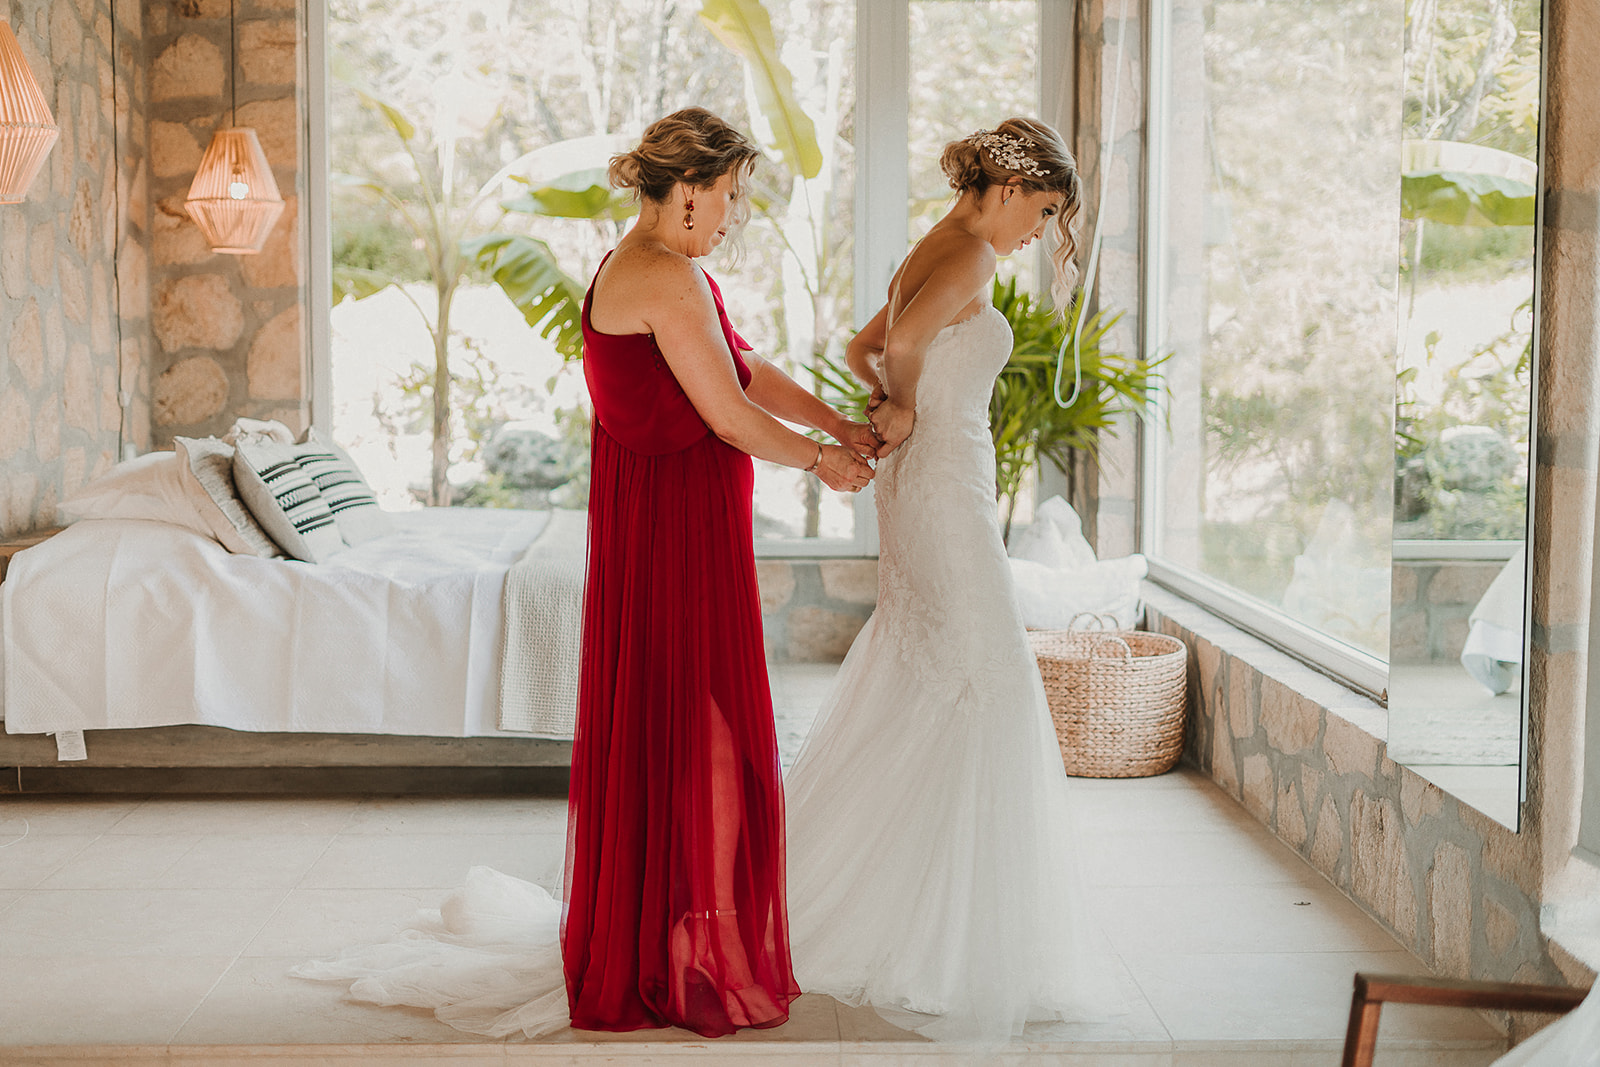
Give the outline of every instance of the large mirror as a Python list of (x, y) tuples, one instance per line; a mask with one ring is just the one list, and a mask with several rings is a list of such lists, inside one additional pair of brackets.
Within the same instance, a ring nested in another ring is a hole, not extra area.
[(1525, 689), (1527, 536), (1533, 451), (1535, 231), (1541, 66), (1540, 0), (1407, 0), (1397, 383), (1389, 704), (1389, 755), (1482, 812), (1515, 829), (1519, 809)]

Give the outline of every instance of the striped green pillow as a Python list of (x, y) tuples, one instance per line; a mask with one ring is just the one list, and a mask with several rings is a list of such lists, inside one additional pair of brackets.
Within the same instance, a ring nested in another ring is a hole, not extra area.
[(236, 446), (233, 463), (235, 484), (241, 498), (265, 531), (291, 557), (310, 562), (321, 562), (346, 547), (331, 510), (315, 482), (300, 464), (295, 447), (265, 441), (240, 439)]

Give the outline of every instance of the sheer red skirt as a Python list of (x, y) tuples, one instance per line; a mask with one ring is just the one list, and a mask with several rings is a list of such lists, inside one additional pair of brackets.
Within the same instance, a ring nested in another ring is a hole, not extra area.
[(573, 1026), (616, 1031), (675, 1025), (709, 1036), (783, 1023), (798, 989), (791, 973), (785, 904), (783, 800), (753, 558), (751, 459), (709, 433), (682, 451), (647, 456), (624, 447), (596, 421), (592, 452), (589, 547), (578, 715), (573, 752), (562, 946)]

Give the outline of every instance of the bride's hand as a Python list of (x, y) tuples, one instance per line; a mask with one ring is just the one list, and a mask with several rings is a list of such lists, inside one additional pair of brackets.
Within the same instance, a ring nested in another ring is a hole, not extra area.
[(901, 445), (912, 432), (915, 415), (913, 409), (898, 405), (894, 400), (886, 398), (871, 413), (870, 422), (882, 443), (877, 451), (877, 459), (885, 458)]

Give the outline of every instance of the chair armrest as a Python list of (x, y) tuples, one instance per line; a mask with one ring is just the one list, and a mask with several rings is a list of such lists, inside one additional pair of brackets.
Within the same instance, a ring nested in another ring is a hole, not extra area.
[(1573, 1009), (1586, 998), (1586, 991), (1569, 987), (1403, 975), (1373, 975), (1358, 973), (1355, 977), (1356, 994), (1369, 1001), (1376, 1001), (1518, 1011), (1564, 1013)]
[(1341, 1067), (1372, 1067), (1382, 1005), (1386, 1002), (1563, 1014), (1577, 1007), (1588, 995), (1585, 991), (1568, 987), (1407, 975), (1385, 975), (1356, 973), (1349, 1022)]

